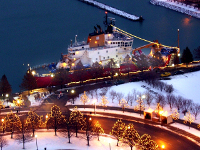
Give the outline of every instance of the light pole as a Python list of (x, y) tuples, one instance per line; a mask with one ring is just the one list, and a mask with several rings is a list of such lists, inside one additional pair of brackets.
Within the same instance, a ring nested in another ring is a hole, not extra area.
[(3, 118), (1, 119), (2, 123), (3, 132), (4, 134), (4, 119)]
[(94, 104), (94, 114), (96, 114), (96, 100), (93, 100)]
[(37, 135), (35, 135), (36, 140), (36, 144), (37, 150), (38, 150), (37, 138)]
[(179, 29), (177, 30), (178, 32), (178, 49), (179, 47)]
[(71, 92), (73, 100), (73, 105), (74, 103), (74, 96), (75, 90), (71, 90)]

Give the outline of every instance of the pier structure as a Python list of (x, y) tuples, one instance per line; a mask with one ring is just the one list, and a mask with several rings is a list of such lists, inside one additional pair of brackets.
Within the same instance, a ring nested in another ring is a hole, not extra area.
[(156, 5), (163, 6), (163, 7), (171, 9), (176, 11), (179, 12), (192, 16), (198, 18), (200, 18), (200, 10), (197, 8), (193, 6), (187, 5), (183, 3), (172, 0), (150, 0), (150, 3), (154, 5)]
[(97, 7), (112, 13), (123, 17), (129, 19), (133, 21), (139, 21), (144, 19), (141, 17), (136, 16), (125, 12), (121, 10), (114, 8), (99, 2), (92, 0), (80, 0), (78, 1), (84, 2), (86, 3)]

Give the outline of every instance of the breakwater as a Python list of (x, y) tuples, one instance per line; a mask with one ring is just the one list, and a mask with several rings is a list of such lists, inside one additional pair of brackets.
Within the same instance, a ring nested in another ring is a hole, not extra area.
[(200, 18), (200, 10), (198, 8), (188, 5), (186, 5), (186, 4), (171, 0), (150, 0), (150, 3), (154, 5), (156, 5), (163, 6), (163, 7), (171, 9), (185, 14), (198, 18)]
[(144, 19), (141, 17), (136, 16), (125, 12), (121, 10), (114, 8), (99, 2), (92, 0), (78, 0), (80, 1), (90, 5), (92, 5), (107, 11), (112, 13), (123, 17), (133, 21), (139, 21)]

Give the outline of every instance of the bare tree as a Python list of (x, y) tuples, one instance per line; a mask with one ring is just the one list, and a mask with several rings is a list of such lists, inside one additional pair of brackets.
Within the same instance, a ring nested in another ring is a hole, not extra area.
[(105, 96), (108, 91), (110, 87), (104, 87), (100, 89), (102, 90), (101, 91), (100, 96)]
[(86, 92), (86, 94), (91, 96), (92, 100), (94, 96), (94, 91), (92, 90), (90, 90)]
[(116, 97), (120, 105), (120, 101), (124, 96), (124, 94), (120, 92), (117, 92), (116, 95)]
[(133, 95), (129, 92), (125, 98), (128, 104), (129, 102), (132, 107), (133, 99)]
[(0, 144), (1, 150), (2, 150), (2, 148), (8, 145), (8, 144), (7, 140), (4, 136), (0, 135)]
[(146, 91), (145, 94), (145, 100), (148, 106), (150, 107), (150, 106), (152, 102), (154, 97), (153, 96), (149, 91)]
[(22, 125), (21, 130), (18, 131), (20, 132), (16, 135), (15, 140), (19, 141), (17, 142), (19, 143), (23, 143), (23, 149), (25, 149), (25, 143), (29, 142), (33, 140), (33, 136), (31, 136), (31, 130), (28, 130), (26, 127), (26, 125), (24, 121), (22, 121)]
[(136, 101), (137, 101), (137, 94), (138, 94), (136, 90), (134, 88), (132, 91), (133, 100)]
[(172, 93), (174, 90), (173, 85), (166, 85), (165, 87), (165, 91), (168, 93)]
[(188, 112), (191, 106), (192, 102), (192, 100), (188, 99), (184, 99), (183, 102), (183, 111), (182, 111), (185, 116), (186, 112)]
[(178, 112), (182, 109), (183, 105), (183, 97), (181, 96), (177, 96), (175, 99), (174, 104), (178, 111)]
[(171, 111), (172, 109), (172, 108), (174, 105), (175, 100), (175, 96), (172, 94), (167, 94), (166, 99), (167, 104), (169, 104), (170, 108)]
[(94, 94), (97, 100), (98, 103), (98, 95), (99, 97), (98, 93), (98, 89), (94, 89)]
[(192, 103), (191, 107), (191, 111), (195, 117), (195, 121), (200, 112), (200, 105), (197, 103)]
[(164, 108), (165, 104), (166, 104), (165, 97), (161, 94), (157, 94), (155, 101), (156, 99), (156, 103), (159, 103), (162, 108)]
[(117, 95), (116, 91), (112, 90), (109, 92), (109, 94), (112, 100), (112, 104), (113, 103), (115, 98), (116, 98), (116, 93)]

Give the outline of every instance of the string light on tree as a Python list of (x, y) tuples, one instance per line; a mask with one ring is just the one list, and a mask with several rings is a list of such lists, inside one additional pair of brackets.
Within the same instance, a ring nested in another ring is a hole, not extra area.
[(80, 100), (84, 105), (84, 110), (85, 108), (85, 104), (90, 101), (87, 95), (86, 94), (85, 90), (84, 93), (81, 97), (81, 100)]
[(138, 98), (136, 102), (139, 104), (135, 106), (134, 107), (135, 112), (136, 111), (140, 111), (140, 115), (141, 117), (141, 112), (145, 110), (145, 107), (143, 99), (145, 98), (145, 95), (141, 95), (143, 96), (138, 96)]
[(178, 120), (180, 116), (180, 115), (177, 110), (178, 109), (175, 109), (172, 114), (173, 121), (174, 120)]
[(194, 117), (190, 112), (190, 110), (186, 115), (185, 117), (184, 115), (184, 122), (185, 124), (189, 123), (189, 128), (190, 130), (190, 126), (193, 121), (194, 123)]
[(125, 99), (121, 99), (119, 105), (120, 106), (122, 107), (123, 113), (124, 113), (125, 108), (128, 108), (129, 106), (126, 100)]
[(107, 97), (103, 96), (102, 95), (101, 102), (102, 103), (98, 104), (104, 107), (104, 111), (105, 111), (105, 107), (106, 109), (107, 105), (109, 102), (107, 99)]
[(145, 150), (158, 150), (159, 148), (158, 149), (158, 144), (156, 142), (152, 140), (150, 135), (146, 134), (143, 134), (140, 139), (140, 141), (139, 145), (140, 149)]
[(98, 138), (98, 142), (99, 140), (99, 135), (104, 133), (104, 131), (102, 127), (101, 128), (101, 123), (100, 125), (98, 121), (97, 121), (94, 126), (92, 130), (94, 135), (95, 134), (96, 134)]
[(140, 141), (140, 136), (136, 130), (135, 129), (133, 124), (132, 123), (128, 124), (125, 128), (125, 129), (123, 133), (123, 143), (124, 143), (128, 145), (132, 148), (130, 149), (132, 150), (133, 146), (135, 146), (139, 145)]
[(122, 141), (123, 135), (123, 133), (125, 129), (125, 123), (122, 122), (121, 119), (117, 121), (112, 128), (112, 130), (110, 134), (114, 136), (117, 140), (117, 147), (119, 142), (121, 139)]

